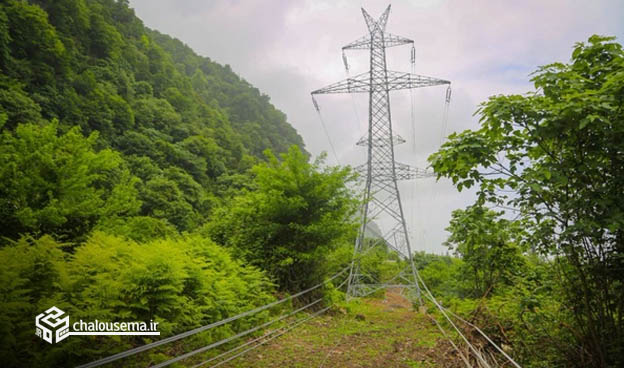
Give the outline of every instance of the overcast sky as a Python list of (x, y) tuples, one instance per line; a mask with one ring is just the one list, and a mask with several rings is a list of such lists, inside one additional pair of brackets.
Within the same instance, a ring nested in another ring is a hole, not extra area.
[[(443, 120), (445, 87), (429, 87), (413, 91), (415, 124), (411, 120), (412, 106), (410, 92), (395, 92), (391, 95), (393, 128), (409, 142), (396, 148), (398, 161), (425, 168), (427, 156), (436, 151), (443, 137), (454, 131), (476, 128), (478, 120), (473, 114), (479, 103), (496, 94), (524, 93), (530, 91), (529, 75), (538, 66), (557, 61), (568, 62), (574, 42), (586, 40), (592, 34), (615, 35), (621, 43), (624, 38), (624, 4), (623, 0), (601, 1), (573, 0), (475, 0), (471, 1), (429, 0), (394, 0), (386, 31), (415, 40), (416, 51), (416, 73), (451, 80), (453, 92), (446, 128)], [(390, 1), (326, 0), (130, 0), (130, 4), (147, 26), (180, 39), (198, 53), (222, 64), (229, 64), (235, 72), (268, 95), (275, 106), (287, 114), (289, 121), (303, 138), (307, 149), (314, 155), (327, 150), (329, 163), (358, 165), (365, 160), (365, 149), (354, 144), (365, 133), (367, 121), (367, 101), (365, 95), (323, 95), (318, 98), (321, 114), (337, 153), (335, 159), (310, 98), (310, 91), (346, 78), (341, 56), (341, 47), (365, 34), (366, 28), (360, 10), (362, 6), (376, 19)], [(422, 179), (417, 181), (401, 183), (400, 188), (414, 249), (440, 253), (447, 252), (441, 244), (448, 235), (445, 231), (452, 210), (472, 203), (474, 194), (470, 192), (459, 193), (446, 180)], [(388, 65), (391, 70), (410, 71), (410, 47), (397, 47), (388, 51)], [(368, 70), (366, 51), (353, 51), (347, 54), (352, 75)]]

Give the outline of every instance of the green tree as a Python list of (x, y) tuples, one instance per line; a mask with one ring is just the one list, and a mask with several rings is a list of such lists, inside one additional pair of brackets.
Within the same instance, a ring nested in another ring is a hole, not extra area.
[(518, 209), (534, 247), (544, 253), (556, 257), (568, 303), (573, 309), (576, 322), (575, 333), (579, 349), (570, 349), (569, 364), (578, 366), (615, 367), (624, 365), (624, 198), (622, 191), (624, 184), (624, 51), (612, 38), (592, 36), (588, 42), (575, 45), (570, 64), (556, 63), (539, 68), (532, 78), (538, 92), (525, 95), (495, 96), (479, 108), (481, 129), (451, 135), (439, 151), (429, 158), (437, 175), (451, 178), (459, 189), (478, 185), (478, 204), (488, 202), (511, 205)]
[(165, 220), (172, 224), (181, 231), (191, 230), (196, 227), (199, 219), (198, 215), (194, 210), (191, 204), (185, 200), (185, 194), (178, 186), (176, 182), (165, 177), (156, 177), (146, 182), (141, 191), (140, 197), (143, 202), (142, 209), (143, 213), (155, 218)]
[(44, 233), (65, 236), (73, 240), (85, 235), (95, 226), (102, 216), (131, 215), (138, 212), (140, 203), (137, 199), (136, 180), (123, 167), (123, 161), (117, 153), (107, 149), (98, 151), (94, 150), (97, 134), (85, 137), (75, 128), (57, 137), (57, 123), (51, 123), (44, 126), (29, 124), (18, 125), (15, 132), (4, 131), (0, 137), (0, 226), (3, 236), (16, 239), (21, 233)]
[(7, 115), (7, 119), (5, 123), (0, 125), (0, 129), (7, 129), (12, 130), (16, 127), (18, 123), (32, 123), (41, 121), (40, 107), (23, 91), (21, 86), (14, 81), (4, 80), (0, 79), (0, 109)]
[[(465, 265), (463, 261), (457, 257), (447, 256), (442, 256), (431, 254), (425, 254), (430, 259), (423, 268), (419, 270), (419, 274), (436, 297), (447, 298), (459, 297), (464, 298), (470, 295), (473, 290), (473, 285), (471, 281), (466, 279)], [(424, 252), (419, 255), (421, 256), (425, 255)]]
[(8, 19), (11, 54), (11, 69), (9, 74), (29, 83), (40, 86), (46, 84), (55, 84), (55, 75), (63, 73), (66, 61), (66, 50), (55, 29), (48, 21), (47, 13), (38, 6), (21, 1), (8, 1), (6, 5), (1, 5)]
[(446, 230), (451, 233), (445, 244), (463, 259), (462, 268), (462, 274), (472, 286), (472, 294), (476, 297), (486, 296), (497, 288), (499, 284), (510, 285), (514, 276), (520, 273), (524, 265), (524, 261), (518, 239), (521, 239), (522, 232), (520, 223), (507, 220), (499, 217), (500, 213), (477, 206), (472, 206), (464, 210), (455, 210), (452, 214), (450, 225)]
[(344, 242), (352, 242), (356, 229), (352, 217), (356, 208), (356, 202), (346, 184), (354, 178), (349, 168), (322, 167), (322, 158), (309, 164), (307, 158), (296, 146), (292, 146), (286, 154), (281, 155), (281, 161), (270, 152), (266, 152), (268, 162), (254, 166), (252, 171), (255, 176), (253, 182), (255, 188), (236, 197), (213, 213), (212, 222), (207, 224), (207, 231), (217, 243), (234, 247), (249, 262), (266, 270), (274, 277), (281, 288), (290, 291), (298, 291), (314, 284), (322, 278), (323, 265), (332, 250)]
[(168, 101), (164, 99), (148, 98), (144, 98), (135, 101), (133, 108), (136, 115), (135, 119), (138, 126), (150, 128), (156, 128), (164, 132), (166, 132), (174, 126), (180, 124), (181, 118)]

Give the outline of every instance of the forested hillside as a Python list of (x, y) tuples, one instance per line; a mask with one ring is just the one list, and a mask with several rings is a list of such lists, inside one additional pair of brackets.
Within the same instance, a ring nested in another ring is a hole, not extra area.
[[(7, 1), (0, 8), (0, 124), (6, 142), (11, 134), (22, 135), (27, 133), (18, 129), (18, 124), (56, 125), (58, 134), (93, 136), (88, 144), (96, 150), (110, 149), (118, 165), (105, 158), (107, 168), (100, 167), (92, 174), (114, 169), (116, 177), (104, 184), (99, 179), (96, 186), (103, 201), (111, 196), (111, 187), (123, 181), (136, 190), (141, 204), (117, 209), (117, 213), (151, 217), (150, 226), (181, 231), (191, 230), (205, 220), (216, 200), (229, 185), (232, 176), (249, 168), (265, 149), (284, 153), (292, 143), (303, 148), (302, 139), (288, 123), (285, 115), (270, 104), (269, 98), (235, 74), (231, 69), (199, 56), (179, 41), (146, 28), (125, 1), (105, 0), (61, 0), (57, 1)], [(10, 183), (33, 190), (45, 190), (46, 183), (21, 183), (4, 171), (1, 179), (9, 185), (0, 189), (2, 218), (0, 224), (2, 235), (14, 238), (26, 231), (66, 235), (65, 240), (81, 239), (97, 223), (102, 214), (86, 208), (78, 214), (61, 214), (66, 219), (53, 218), (60, 210), (50, 197), (16, 196)], [(14, 206), (21, 209), (17, 219), (13, 211)], [(38, 127), (24, 128), (38, 134)], [(51, 175), (43, 180), (55, 180)], [(38, 211), (43, 205), (46, 213)]]
[[(325, 167), (322, 157), (311, 163), (300, 136), (263, 94), (229, 69), (197, 54), (181, 42), (144, 27), (125, 0), (72, 0), (38, 1), (7, 0), (0, 3), (0, 308), (0, 360), (5, 367), (73, 366), (150, 341), (143, 337), (78, 336), (52, 345), (35, 335), (34, 317), (54, 305), (67, 313), (72, 320), (129, 321), (158, 321), (162, 338), (226, 318), (274, 300), (276, 295), (315, 283), (345, 264), (354, 230), (352, 218), (356, 203), (346, 185), (353, 177), (348, 169)], [(146, 366), (174, 355), (181, 349), (221, 338), (265, 320), (282, 309), (269, 311), (199, 335), (123, 365)]]

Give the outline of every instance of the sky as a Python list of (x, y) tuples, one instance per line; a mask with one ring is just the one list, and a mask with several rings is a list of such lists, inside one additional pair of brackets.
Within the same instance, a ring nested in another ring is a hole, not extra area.
[[(317, 98), (321, 116), (315, 110), (310, 97), (311, 91), (346, 78), (341, 51), (342, 46), (364, 35), (366, 28), (360, 8), (364, 8), (376, 19), (391, 2), (392, 7), (386, 31), (414, 40), (416, 50), (415, 73), (452, 81), (452, 99), (446, 116), (444, 99), (446, 88), (441, 86), (391, 92), (393, 129), (408, 142), (395, 148), (398, 161), (422, 168), (427, 167), (427, 157), (438, 149), (444, 137), (453, 132), (478, 128), (478, 116), (474, 115), (478, 105), (493, 95), (531, 92), (530, 74), (540, 65), (568, 61), (575, 43), (586, 40), (593, 34), (616, 36), (621, 43), (624, 37), (624, 3), (620, 0), (526, 0), (522, 1), (500, 0), (394, 0), (130, 0), (130, 5), (147, 26), (179, 39), (200, 54), (222, 64), (229, 64), (235, 72), (269, 96), (273, 104), (288, 116), (288, 120), (303, 138), (308, 150), (314, 157), (326, 150), (329, 164), (358, 165), (366, 161), (366, 150), (354, 144), (366, 131), (368, 115), (366, 95), (322, 95)], [(413, 249), (443, 254), (448, 251), (443, 243), (449, 235), (445, 230), (454, 209), (463, 208), (474, 202), (474, 191), (457, 192), (448, 180), (430, 178), (400, 183), (401, 196)], [(388, 69), (411, 72), (409, 45), (387, 50)], [(368, 70), (366, 51), (349, 51), (347, 55), (351, 76)]]

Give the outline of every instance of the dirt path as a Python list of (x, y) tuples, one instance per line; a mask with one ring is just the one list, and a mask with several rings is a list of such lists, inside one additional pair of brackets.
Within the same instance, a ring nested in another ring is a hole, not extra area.
[(366, 299), (357, 304), (347, 313), (336, 313), (322, 316), (303, 325), (265, 346), (250, 352), (225, 366), (232, 368), (263, 367), (322, 367), (326, 368), (343, 367), (347, 368), (358, 367), (461, 367), (461, 363), (454, 350), (432, 322), (424, 315), (412, 310), (411, 304), (395, 290), (389, 290), (383, 299)]

